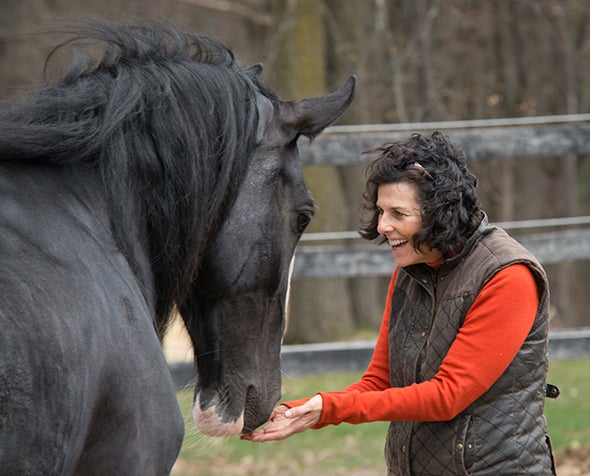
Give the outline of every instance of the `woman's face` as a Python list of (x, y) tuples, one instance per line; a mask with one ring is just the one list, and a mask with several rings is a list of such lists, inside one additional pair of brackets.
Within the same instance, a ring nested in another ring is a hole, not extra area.
[(413, 245), (413, 236), (422, 229), (421, 207), (417, 200), (416, 185), (405, 182), (380, 185), (377, 192), (377, 205), (379, 216), (377, 231), (387, 238), (392, 249), (397, 266), (404, 267), (415, 264), (435, 262), (442, 258), (442, 253), (435, 249), (430, 249), (423, 246), (417, 251)]

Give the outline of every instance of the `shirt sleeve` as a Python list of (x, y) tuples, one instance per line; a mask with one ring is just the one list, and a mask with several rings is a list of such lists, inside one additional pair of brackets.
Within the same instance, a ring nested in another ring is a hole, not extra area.
[(389, 326), (391, 310), (391, 298), (395, 284), (397, 273), (397, 267), (391, 278), (388, 290), (386, 303), (378, 336), (371, 360), (365, 372), (359, 381), (351, 385), (342, 391), (348, 392), (357, 391), (361, 392), (374, 391), (381, 391), (390, 388), (389, 361)]
[[(444, 421), (452, 419), (491, 387), (507, 368), (524, 342), (533, 324), (539, 303), (536, 284), (530, 270), (524, 265), (516, 264), (499, 271), (482, 289), (467, 314), (464, 322), (434, 378), (427, 381), (401, 388), (389, 387), (388, 350), (389, 305), (387, 305), (372, 361), (360, 381), (339, 392), (320, 392), (323, 402), (323, 408), (320, 420), (314, 428), (319, 428), (331, 424), (402, 420), (413, 421)], [(387, 298), (389, 304), (394, 279)]]

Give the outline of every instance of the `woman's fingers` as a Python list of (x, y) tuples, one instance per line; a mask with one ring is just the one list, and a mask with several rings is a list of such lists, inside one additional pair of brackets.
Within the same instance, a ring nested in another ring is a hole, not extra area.
[(259, 442), (283, 440), (292, 435), (304, 431), (314, 425), (307, 423), (304, 418), (287, 419), (285, 418), (280, 422), (274, 423), (272, 422), (261, 429), (244, 436), (241, 438), (254, 442)]

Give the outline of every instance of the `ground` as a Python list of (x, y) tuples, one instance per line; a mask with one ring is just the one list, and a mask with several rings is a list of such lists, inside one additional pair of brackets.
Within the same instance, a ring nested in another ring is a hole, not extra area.
[(583, 447), (575, 449), (569, 449), (565, 452), (558, 455), (556, 459), (557, 471), (558, 476), (590, 476), (590, 444)]

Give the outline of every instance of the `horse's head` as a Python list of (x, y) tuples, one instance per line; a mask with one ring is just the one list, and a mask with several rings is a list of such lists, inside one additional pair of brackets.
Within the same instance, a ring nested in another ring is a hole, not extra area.
[(235, 195), (232, 209), (225, 218), (201, 265), (192, 295), (180, 308), (194, 345), (198, 374), (193, 415), (197, 426), (205, 435), (226, 436), (251, 431), (266, 420), (281, 394), (280, 349), (284, 328), (290, 275), (289, 271), (296, 244), (314, 213), (314, 202), (305, 185), (298, 153), (297, 140), (299, 136), (314, 137), (343, 113), (353, 98), (356, 80), (353, 76), (339, 90), (329, 95), (290, 102), (283, 102), (258, 94), (259, 120), (257, 146), (239, 186), (233, 191)]
[(162, 334), (174, 305), (178, 307), (193, 342), (198, 373), (194, 414), (198, 427), (208, 435), (229, 435), (251, 430), (265, 421), (280, 396), (280, 349), (287, 304), (289, 268), (298, 239), (314, 213), (314, 205), (304, 183), (297, 147), (298, 136), (314, 137), (344, 112), (353, 98), (356, 79), (351, 77), (335, 94), (283, 103), (257, 79), (262, 67), (240, 68), (232, 51), (213, 38), (176, 28), (172, 25), (148, 22), (129, 27), (92, 20), (72, 29), (73, 39), (65, 44), (104, 45), (75, 60), (61, 80), (32, 103), (44, 127), (28, 128), (37, 131), (26, 154), (45, 161), (48, 156), (56, 163), (91, 162), (96, 169), (111, 213), (112, 230), (116, 241), (141, 283), (148, 304), (154, 307), (154, 327)]

